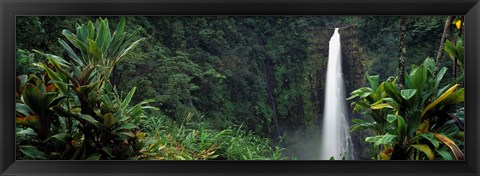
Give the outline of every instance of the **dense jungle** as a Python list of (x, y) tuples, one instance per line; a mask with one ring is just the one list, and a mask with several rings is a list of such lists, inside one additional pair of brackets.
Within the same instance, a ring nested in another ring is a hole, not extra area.
[(30, 160), (314, 160), (320, 159), (323, 118), (325, 99), (326, 75), (329, 41), (335, 28), (339, 28), (342, 51), (342, 68), (348, 107), (348, 120), (354, 148), (352, 152), (355, 160), (464, 160), (464, 97), (463, 16), (131, 16), (127, 17), (71, 16), (17, 16), (16, 21), (16, 89), (17, 159)]

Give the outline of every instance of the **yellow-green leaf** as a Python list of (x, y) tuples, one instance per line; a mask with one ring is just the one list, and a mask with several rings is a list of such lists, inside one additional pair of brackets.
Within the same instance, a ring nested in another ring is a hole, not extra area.
[(113, 114), (112, 113), (108, 113), (104, 115), (103, 118), (103, 124), (105, 128), (109, 128), (113, 126), (115, 124), (116, 120), (113, 116)]
[(462, 151), (459, 148), (452, 140), (445, 136), (441, 134), (435, 133), (435, 137), (437, 138), (449, 147), (456, 158), (458, 160), (464, 160), (464, 155)]
[(420, 125), (416, 131), (417, 136), (418, 134), (428, 132), (429, 126), (429, 122), (426, 120), (424, 120)]
[(447, 98), (443, 100), (441, 104), (443, 105), (458, 104), (464, 101), (465, 96), (464, 95), (464, 88), (461, 88), (451, 93)]
[(455, 90), (458, 85), (459, 87), (459, 84), (456, 84), (450, 88), (438, 98), (435, 100), (424, 109), (421, 116), (422, 118), (426, 112), (438, 104), (446, 98)]
[(393, 108), (390, 104), (384, 103), (380, 103), (382, 104), (377, 104), (371, 105), (371, 109), (378, 109), (389, 108), (393, 109)]
[(412, 145), (410, 146), (426, 154), (430, 160), (433, 160), (434, 158), (434, 154), (430, 148), (429, 149), (428, 145), (424, 144), (419, 144), (415, 145)]

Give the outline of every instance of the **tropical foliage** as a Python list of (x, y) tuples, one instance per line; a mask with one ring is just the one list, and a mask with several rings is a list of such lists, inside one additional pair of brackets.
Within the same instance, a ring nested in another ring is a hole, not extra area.
[[(453, 32), (445, 43), (444, 56), (435, 64), (423, 59), (435, 54), (444, 24), (444, 17), (407, 17), (405, 34), (406, 54), (405, 65), (423, 63), (407, 70), (402, 88), (395, 77), (398, 54), (399, 40), (399, 17), (363, 16), (321, 17), (305, 16), (216, 16), (110, 17), (106, 18), (84, 17), (18, 16), (16, 20), (16, 66), (17, 82), (16, 93), (17, 159), (141, 159), (170, 160), (225, 160), (314, 159), (318, 159), (320, 134), (323, 117), (325, 78), (328, 54), (328, 41), (335, 26), (341, 28), (344, 72), (346, 91), (352, 92), (355, 112), (348, 114), (354, 123), (352, 136), (357, 159), (430, 159), (429, 148), (435, 159), (460, 159), (463, 148), (463, 64), (462, 17), (455, 17), (451, 25)], [(364, 79), (365, 72), (375, 74)]]
[(395, 77), (380, 83), (378, 75), (372, 76), (366, 75), (371, 87), (362, 87), (352, 92), (349, 100), (358, 99), (351, 104), (354, 106), (353, 110), (369, 117), (369, 120), (353, 119), (354, 124), (351, 128), (352, 131), (361, 130), (369, 130), (372, 136), (366, 138), (365, 141), (373, 144), (378, 155), (373, 157), (377, 159), (394, 160), (418, 160), (427, 159), (432, 160), (437, 158), (449, 160), (454, 159), (463, 160), (464, 156), (463, 151), (458, 147), (463, 144), (463, 139), (464, 119), (459, 117), (459, 114), (463, 114), (462, 103), (464, 100), (464, 89), (459, 87), (459, 84), (450, 83), (441, 88), (443, 78), (447, 70), (444, 66), (438, 73), (434, 74), (435, 64), (432, 59), (428, 58), (419, 66), (412, 66), (411, 72), (405, 75), (404, 89), (400, 88)]
[[(143, 110), (153, 107), (144, 106), (147, 100), (131, 107), (130, 102), (135, 91), (134, 87), (124, 98), (120, 97), (105, 75), (130, 49), (134, 47), (138, 41), (132, 43), (125, 40), (124, 24), (125, 18), (120, 23), (112, 38), (107, 21), (100, 19), (95, 26), (89, 21), (88, 30), (83, 25), (78, 27), (76, 35), (66, 31), (62, 32), (83, 56), (79, 57), (69, 45), (60, 38), (59, 41), (68, 53), (70, 57), (70, 62), (54, 55), (36, 52), (46, 57), (47, 63), (41, 63), (37, 65), (46, 72), (40, 78), (34, 75), (28, 76), (17, 76), (17, 124), (24, 128), (17, 133), (26, 135), (19, 135), (19, 149), (25, 158), (40, 159), (128, 159), (136, 155), (143, 145), (140, 141), (142, 133), (135, 124), (129, 122), (143, 116)], [(109, 58), (109, 53), (122, 53), (113, 58)]]
[[(167, 118), (150, 118), (145, 115), (145, 110), (158, 110), (158, 108), (146, 105), (155, 101), (148, 99), (132, 105), (131, 101), (136, 91), (136, 87), (132, 88), (125, 97), (120, 96), (115, 86), (111, 84), (109, 78), (112, 71), (125, 55), (137, 46), (142, 39), (135, 39), (136, 33), (130, 34), (125, 32), (126, 19), (122, 18), (112, 35), (107, 19), (100, 19), (95, 23), (89, 21), (87, 25), (78, 25), (75, 34), (65, 29), (62, 33), (69, 43), (62, 39), (58, 40), (68, 56), (68, 60), (58, 56), (34, 50), (40, 55), (46, 58), (46, 62), (41, 62), (35, 65), (43, 71), (37, 71), (40, 75), (21, 75), (17, 77), (16, 104), (17, 141), (20, 159), (85, 159), (89, 160), (108, 159), (213, 159), (219, 158), (228, 159), (270, 159), (282, 159), (279, 147), (270, 154), (271, 149), (269, 140), (256, 137), (251, 133), (244, 133), (241, 127), (221, 131), (187, 128), (183, 123), (179, 126)], [(194, 115), (188, 114), (187, 119), (191, 119)], [(167, 124), (173, 125), (165, 130)]]

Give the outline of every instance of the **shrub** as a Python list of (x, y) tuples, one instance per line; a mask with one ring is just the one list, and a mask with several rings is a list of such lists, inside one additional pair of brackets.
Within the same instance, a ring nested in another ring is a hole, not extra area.
[(434, 159), (444, 159), (448, 160), (453, 159), (463, 160), (464, 156), (463, 151), (459, 148), (457, 144), (463, 145), (463, 138), (458, 139), (457, 136), (462, 136), (463, 132), (463, 118), (459, 118), (463, 112), (462, 103), (464, 100), (464, 89), (454, 82), (448, 84), (444, 87), (440, 89), (442, 79), (448, 68), (439, 69), (438, 73), (434, 74), (435, 64), (432, 59), (427, 58), (421, 66), (413, 66), (410, 73), (405, 75), (404, 89), (400, 87), (394, 78), (390, 79), (379, 84), (379, 76), (367, 76), (371, 87), (363, 87), (351, 92), (351, 96), (348, 100), (356, 99), (352, 104), (355, 112), (359, 112), (371, 119), (368, 120), (354, 119), (351, 128), (352, 131), (361, 130), (367, 130), (375, 136), (366, 137), (365, 141), (373, 144), (378, 155), (373, 157), (377, 159), (383, 159), (402, 160), (409, 159), (413, 160)]
[[(140, 40), (133, 41), (135, 35), (124, 32), (125, 22), (123, 17), (112, 36), (106, 19), (99, 19), (95, 25), (91, 21), (86, 25), (78, 25), (76, 35), (64, 29), (63, 33), (70, 43), (68, 44), (60, 38), (59, 41), (70, 57), (69, 61), (57, 56), (36, 51), (46, 58), (47, 62), (36, 64), (46, 72), (40, 76), (17, 76), (17, 93), (16, 116), (18, 141), (19, 159), (134, 159), (143, 145), (141, 139), (145, 136), (133, 122), (145, 116), (144, 109), (156, 109), (145, 105), (153, 101), (147, 100), (130, 107), (130, 102), (135, 92), (135, 87), (124, 97), (120, 97), (115, 88), (109, 81), (109, 74), (113, 68)], [(72, 49), (70, 45), (75, 46), (76, 50)]]

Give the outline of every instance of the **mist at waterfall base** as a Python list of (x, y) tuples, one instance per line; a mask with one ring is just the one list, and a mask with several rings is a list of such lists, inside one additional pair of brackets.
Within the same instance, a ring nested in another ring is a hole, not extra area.
[(348, 117), (347, 117), (345, 93), (345, 84), (343, 79), (342, 66), (342, 59), (341, 50), (340, 35), (336, 27), (334, 33), (329, 42), (329, 52), (327, 70), (326, 79), (325, 98), (323, 120), (320, 154), (320, 160), (328, 160), (332, 158), (336, 160), (340, 160), (344, 159), (349, 160), (353, 160), (353, 148), (351, 138), (349, 132), (349, 126), (347, 121)]

